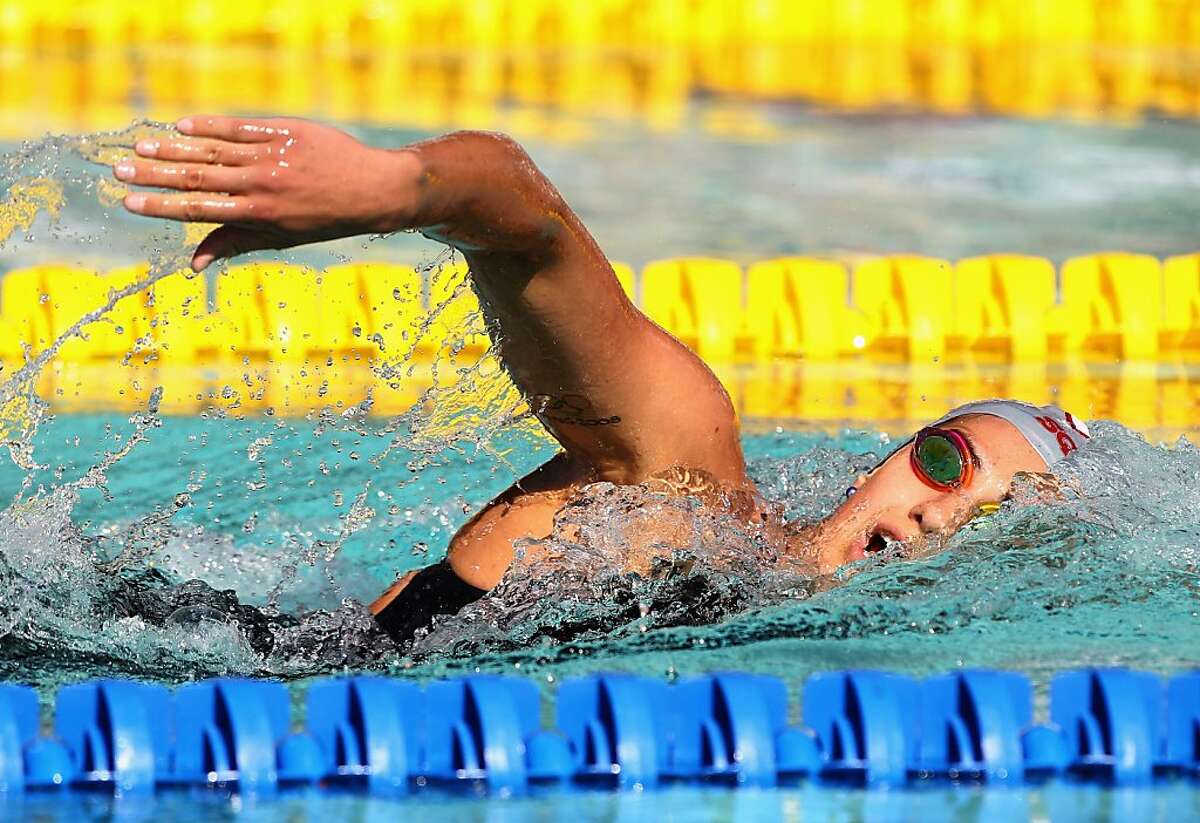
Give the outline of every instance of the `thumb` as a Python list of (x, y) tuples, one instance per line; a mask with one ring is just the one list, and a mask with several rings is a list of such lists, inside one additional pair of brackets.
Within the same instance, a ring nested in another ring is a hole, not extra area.
[(232, 225), (222, 225), (209, 233), (197, 247), (192, 257), (191, 266), (194, 271), (201, 272), (217, 259), (229, 258), (252, 251), (273, 248), (279, 244), (272, 237), (261, 231)]

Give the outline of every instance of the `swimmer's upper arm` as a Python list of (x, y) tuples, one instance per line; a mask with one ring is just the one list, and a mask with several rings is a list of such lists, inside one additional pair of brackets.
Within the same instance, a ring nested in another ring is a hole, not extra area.
[(725, 390), (699, 358), (642, 314), (625, 296), (605, 255), (579, 218), (516, 142), (497, 135), (469, 131), (410, 147), (421, 166), (415, 223), (427, 234), (457, 247), (465, 253), (490, 326), (498, 331), (497, 346), (504, 365), (543, 423), (568, 451), (589, 463), (603, 480), (634, 483), (676, 464), (705, 469), (720, 481), (747, 483), (734, 411)]

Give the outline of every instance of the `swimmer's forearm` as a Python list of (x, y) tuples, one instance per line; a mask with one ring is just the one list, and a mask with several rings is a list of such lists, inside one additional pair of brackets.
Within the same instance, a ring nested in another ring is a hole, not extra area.
[(415, 229), (466, 251), (504, 253), (553, 255), (561, 239), (572, 234), (567, 228), (578, 222), (558, 193), (515, 140), (490, 132), (458, 132), (395, 150), (393, 160), (401, 176), (404, 206), (398, 216), (402, 223), (396, 229)]
[(561, 258), (565, 238), (585, 239), (586, 231), (522, 149), (509, 138), (485, 132), (460, 132), (393, 150), (368, 147), (336, 128), (303, 120), (190, 117), (178, 122), (179, 135), (139, 140), (132, 155), (114, 164), (114, 175), (132, 188), (123, 203), (130, 211), (150, 217), (221, 224), (195, 250), (191, 266), (199, 271), (216, 260), (262, 249), (278, 249), (363, 234), (415, 229), (481, 257), (493, 253), (528, 263), (526, 270), (545, 268)]

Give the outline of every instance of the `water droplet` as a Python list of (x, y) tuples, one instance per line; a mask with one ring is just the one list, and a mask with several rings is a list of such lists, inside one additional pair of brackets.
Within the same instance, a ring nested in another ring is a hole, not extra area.
[(214, 608), (203, 605), (189, 605), (177, 609), (169, 615), (166, 621), (167, 625), (198, 631), (207, 625), (216, 624), (224, 624), (228, 621), (226, 615)]

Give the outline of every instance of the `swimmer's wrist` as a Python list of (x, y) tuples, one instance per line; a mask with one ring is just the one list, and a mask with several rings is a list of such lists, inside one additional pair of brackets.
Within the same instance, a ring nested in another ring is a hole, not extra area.
[(424, 165), (416, 152), (406, 148), (396, 149), (371, 149), (378, 154), (371, 162), (379, 171), (380, 185), (372, 209), (374, 216), (372, 230), (382, 234), (416, 228), (419, 203), (420, 180), (424, 172)]

